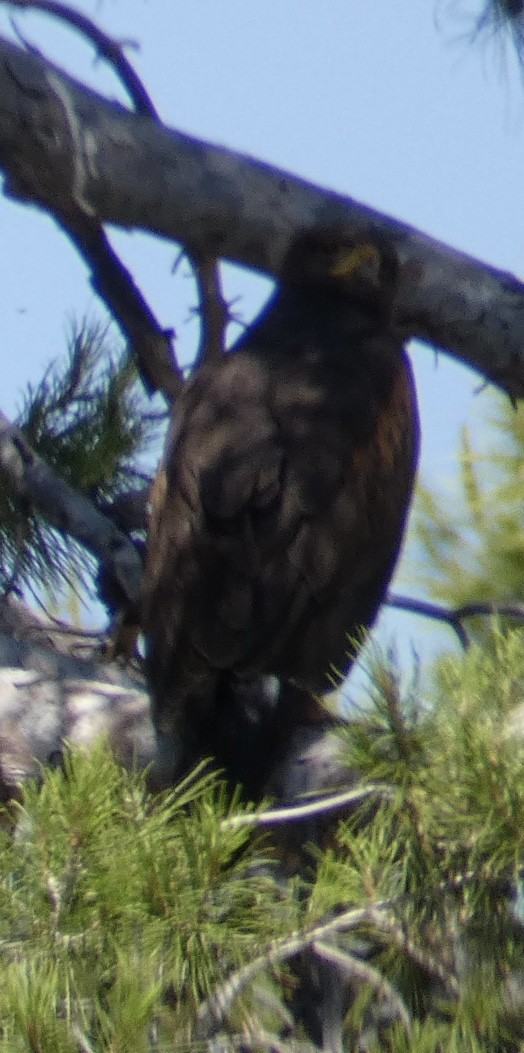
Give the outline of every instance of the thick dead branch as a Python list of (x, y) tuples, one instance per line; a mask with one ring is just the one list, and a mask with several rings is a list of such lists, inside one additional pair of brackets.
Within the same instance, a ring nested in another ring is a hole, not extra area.
[(20, 430), (10, 423), (0, 410), (0, 468), (6, 475), (12, 488), (19, 498), (26, 499), (39, 510), (48, 522), (58, 530), (73, 537), (109, 569), (131, 603), (137, 603), (140, 597), (142, 564), (135, 546), (114, 524), (111, 520), (96, 509), (92, 502), (74, 490), (39, 458), (29, 446)]
[(72, 80), (38, 56), (27, 53), (7, 41), (0, 41), (0, 165), (6, 173), (6, 192), (52, 210), (77, 216), (79, 210), (99, 221), (147, 230), (276, 275), (298, 229), (336, 223), (358, 236), (386, 238), (395, 249), (401, 266), (395, 306), (396, 322), (405, 334), (428, 340), (472, 366), (515, 398), (524, 395), (524, 287), (512, 276), (490, 268), (360, 204), (235, 153), (199, 142), (107, 101)]

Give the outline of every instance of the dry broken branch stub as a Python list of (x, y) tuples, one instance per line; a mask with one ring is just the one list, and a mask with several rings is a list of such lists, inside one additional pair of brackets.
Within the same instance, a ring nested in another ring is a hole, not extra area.
[(224, 299), (221, 285), (219, 263), (217, 259), (207, 254), (187, 252), (188, 256), (193, 269), (199, 292), (199, 305), (195, 310), (200, 320), (200, 342), (194, 364), (194, 368), (217, 359), (225, 350), (225, 337), (227, 325), (230, 318), (227, 304)]
[[(197, 141), (109, 102), (76, 82), (36, 55), (27, 53), (7, 41), (0, 41), (0, 165), (6, 171), (6, 192), (66, 213), (68, 201), (75, 216), (78, 208), (102, 222), (146, 230), (276, 275), (297, 231), (332, 222), (361, 237), (363, 229), (389, 240), (401, 264), (395, 318), (405, 334), (426, 339), (473, 367), (516, 399), (524, 395), (524, 287), (513, 276), (499, 272), (439, 243), (417, 231), (354, 202), (241, 155)], [(71, 142), (70, 124), (75, 128), (74, 151)]]

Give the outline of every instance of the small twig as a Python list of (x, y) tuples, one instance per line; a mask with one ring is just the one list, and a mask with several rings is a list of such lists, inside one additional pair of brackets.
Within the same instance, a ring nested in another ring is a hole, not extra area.
[(11, 6), (24, 10), (32, 9), (38, 10), (56, 17), (72, 26), (87, 38), (93, 45), (98, 55), (104, 58), (113, 68), (128, 93), (136, 112), (159, 121), (158, 114), (143, 84), (124, 54), (123, 45), (115, 41), (106, 34), (92, 21), (80, 12), (53, 0), (7, 0)]
[(90, 630), (63, 625), (57, 618), (56, 620), (49, 611), (45, 611), (46, 614), (54, 624), (52, 626), (36, 625), (32, 627), (31, 632), (38, 636), (40, 633), (45, 635), (51, 633), (66, 636), (78, 637), (82, 639), (99, 641), (101, 642), (107, 635), (107, 630), (103, 629), (95, 630)]
[(386, 605), (390, 607), (430, 618), (448, 624), (456, 634), (463, 649), (468, 650), (470, 643), (469, 635), (462, 625), (460, 619), (453, 610), (433, 603), (389, 593), (386, 599)]
[(524, 621), (524, 604), (516, 603), (507, 604), (491, 603), (478, 603), (466, 604), (458, 608), (453, 612), (457, 619), (462, 619), (479, 616), (497, 617), (495, 616), (510, 617)]
[[(47, 208), (90, 268), (92, 286), (105, 303), (128, 341), (135, 356), (143, 383), (148, 392), (162, 391), (169, 403), (173, 402), (182, 387), (183, 379), (174, 355), (172, 331), (162, 329), (128, 271), (112, 248), (99, 220), (88, 206), (84, 196), (85, 168), (83, 157), (84, 144), (70, 96), (57, 75), (50, 69), (46, 75), (47, 84), (53, 91), (69, 133), (72, 162), (71, 189), (69, 199)], [(136, 106), (157, 124), (158, 117), (140, 82), (124, 58), (118, 45), (111, 41), (88, 19), (53, 0), (8, 0), (21, 8), (33, 7), (59, 16), (86, 34), (117, 67), (121, 75), (127, 77), (126, 86), (137, 93)]]
[(391, 797), (393, 792), (392, 787), (385, 784), (369, 784), (362, 787), (336, 794), (318, 798), (307, 803), (250, 814), (234, 816), (222, 821), (221, 829), (238, 829), (246, 826), (251, 827), (276, 825), (303, 820), (312, 816), (328, 813), (358, 802), (373, 794)]
[(273, 942), (265, 954), (259, 956), (242, 967), (212, 993), (199, 1007), (197, 1013), (197, 1025), (195, 1031), (195, 1038), (203, 1040), (209, 1037), (223, 1021), (229, 1009), (241, 992), (255, 976), (269, 965), (275, 965), (299, 953), (313, 941), (299, 934), (295, 934)]
[(418, 946), (390, 916), (383, 912), (377, 912), (373, 917), (373, 907), (369, 912), (372, 916), (374, 928), (385, 935), (387, 943), (391, 943), (406, 954), (414, 964), (429, 976), (441, 983), (448, 996), (454, 998), (459, 998), (460, 990), (458, 982), (449, 969), (444, 967), (430, 952)]
[(225, 350), (225, 333), (230, 316), (227, 304), (222, 293), (219, 263), (215, 257), (195, 251), (187, 253), (193, 269), (199, 294), (199, 303), (196, 310), (200, 318), (201, 329), (199, 347), (195, 358), (194, 369), (205, 363), (214, 362), (223, 355)]
[(47, 521), (61, 533), (70, 535), (97, 558), (110, 567), (125, 594), (133, 604), (138, 602), (141, 590), (142, 562), (134, 545), (114, 524), (111, 520), (96, 509), (91, 501), (76, 491), (46, 465), (44, 461), (32, 450), (22, 433), (0, 412), (0, 465), (18, 498), (28, 501), (43, 514)]
[(386, 605), (390, 607), (426, 617), (448, 624), (457, 635), (464, 650), (467, 650), (471, 643), (470, 636), (462, 624), (463, 620), (473, 617), (508, 617), (524, 622), (524, 604), (516, 603), (477, 602), (460, 606), (456, 608), (449, 608), (426, 601), (389, 593), (386, 600)]
[(394, 667), (392, 660), (388, 665), (381, 663), (376, 667), (374, 679), (376, 687), (385, 701), (390, 725), (398, 751), (399, 756), (409, 768), (412, 758), (413, 751), (411, 737), (407, 728), (405, 716), (403, 711), (398, 672)]
[(391, 1005), (397, 1018), (401, 1020), (408, 1034), (411, 1032), (411, 1019), (408, 1011), (402, 999), (391, 983), (378, 970), (359, 958), (330, 944), (320, 941), (315, 941), (312, 945), (312, 949), (317, 956), (333, 965), (347, 977), (348, 981), (357, 980), (359, 984), (365, 983), (371, 987), (377, 997), (382, 999)]

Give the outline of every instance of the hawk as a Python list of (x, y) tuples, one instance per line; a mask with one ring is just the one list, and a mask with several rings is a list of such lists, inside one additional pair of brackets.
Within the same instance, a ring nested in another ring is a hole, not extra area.
[[(278, 745), (275, 726), (291, 728), (352, 665), (358, 635), (372, 623), (383, 600), (399, 553), (414, 483), (419, 441), (418, 415), (413, 379), (407, 355), (391, 324), (397, 257), (369, 242), (357, 242), (338, 231), (322, 229), (301, 235), (289, 253), (272, 300), (227, 354), (200, 367), (186, 385), (174, 411), (162, 463), (153, 489), (146, 561), (143, 620), (146, 642), (146, 665), (156, 727), (166, 759), (177, 773), (202, 756), (224, 754), (225, 729), (234, 723), (240, 710), (256, 706), (273, 720), (273, 736), (254, 745), (260, 764), (268, 766), (267, 744)], [(234, 748), (249, 768), (253, 748), (237, 734)]]

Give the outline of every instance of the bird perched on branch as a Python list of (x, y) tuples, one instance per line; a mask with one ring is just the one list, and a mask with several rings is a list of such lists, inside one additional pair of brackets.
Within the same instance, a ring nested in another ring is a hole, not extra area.
[[(225, 730), (242, 708), (266, 709), (272, 722), (272, 744), (286, 724), (286, 736), (307, 709), (317, 705), (311, 697), (333, 687), (333, 675), (346, 675), (355, 656), (355, 637), (372, 624), (385, 594), (399, 551), (413, 487), (418, 451), (418, 417), (411, 368), (400, 340), (390, 325), (397, 266), (394, 254), (367, 239), (352, 240), (340, 230), (324, 229), (300, 235), (288, 256), (272, 300), (230, 352), (200, 367), (185, 387), (176, 406), (162, 464), (154, 486), (145, 575), (144, 612), (148, 673), (156, 729), (176, 773), (201, 756), (213, 754), (223, 761)], [(242, 735), (237, 735), (233, 749), (243, 755)]]

